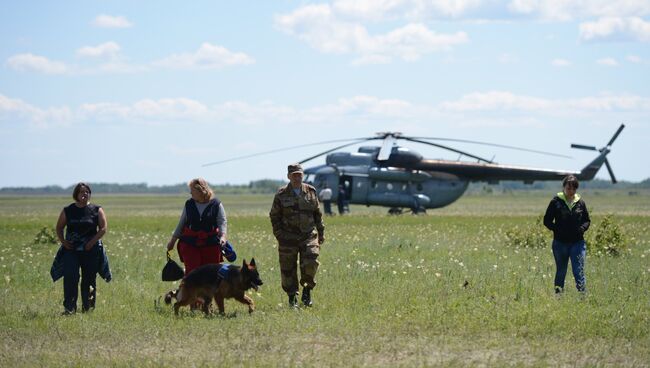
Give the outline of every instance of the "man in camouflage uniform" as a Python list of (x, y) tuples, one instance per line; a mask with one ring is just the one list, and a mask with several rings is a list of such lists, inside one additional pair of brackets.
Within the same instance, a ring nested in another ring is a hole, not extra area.
[(303, 287), (302, 301), (305, 306), (312, 306), (311, 291), (317, 284), (314, 279), (319, 265), (318, 259), (320, 247), (324, 241), (324, 227), (317, 194), (314, 187), (303, 182), (304, 173), (301, 164), (293, 164), (288, 166), (288, 177), (290, 181), (288, 185), (279, 189), (275, 195), (270, 213), (270, 217), (274, 235), (278, 241), (282, 288), (289, 295), (289, 305), (294, 308), (298, 306), (297, 297), (299, 290), (299, 284), (297, 274), (297, 265), (298, 255), (300, 255), (300, 270), (301, 276), (300, 283)]

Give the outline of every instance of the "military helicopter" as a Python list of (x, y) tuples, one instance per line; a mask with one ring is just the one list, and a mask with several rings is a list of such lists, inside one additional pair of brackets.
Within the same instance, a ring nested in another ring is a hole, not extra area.
[[(416, 137), (406, 136), (399, 132), (380, 132), (374, 137), (369, 137), (313, 143), (299, 147), (325, 143), (350, 142), (298, 161), (302, 164), (326, 154), (326, 164), (305, 169), (305, 182), (312, 184), (318, 189), (326, 187), (334, 189), (332, 201), (337, 201), (341, 195), (346, 203), (388, 207), (391, 214), (401, 213), (403, 208), (409, 209), (415, 214), (424, 212), (428, 209), (440, 208), (451, 204), (463, 195), (471, 181), (485, 181), (489, 183), (496, 183), (501, 180), (513, 180), (531, 184), (536, 181), (560, 180), (567, 175), (572, 174), (582, 181), (592, 180), (604, 163), (613, 183), (617, 182), (607, 157), (611, 150), (611, 146), (626, 125), (622, 124), (603, 148), (572, 143), (571, 148), (599, 151), (598, 156), (580, 171), (571, 171), (535, 168), (497, 164), (491, 160), (432, 141), (444, 141), (479, 144), (519, 150), (561, 157), (568, 157), (562, 155), (512, 146), (467, 140), (433, 137)], [(417, 152), (395, 144), (400, 140), (438, 147), (477, 160), (473, 161), (427, 159)], [(333, 152), (346, 147), (374, 140), (382, 141), (381, 146), (361, 146), (357, 152)], [(291, 147), (209, 163), (205, 166), (276, 152), (297, 147)]]

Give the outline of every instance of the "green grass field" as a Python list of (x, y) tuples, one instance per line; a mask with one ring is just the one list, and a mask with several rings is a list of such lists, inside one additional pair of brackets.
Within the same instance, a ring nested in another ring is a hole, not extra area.
[(156, 307), (154, 302), (176, 284), (160, 282), (160, 271), (165, 262), (164, 247), (177, 221), (185, 198), (178, 196), (96, 196), (92, 201), (105, 207), (110, 229), (104, 239), (115, 279), (109, 284), (98, 278), (97, 307), (93, 313), (62, 317), (62, 282), (52, 283), (49, 270), (57, 245), (33, 243), (35, 235), (44, 227), (53, 228), (59, 211), (72, 200), (68, 197), (0, 197), (0, 366), (411, 366), (650, 366), (650, 193), (590, 192), (583, 193), (595, 226), (610, 212), (628, 238), (630, 250), (619, 258), (588, 256), (586, 266), (588, 293), (580, 296), (574, 289), (572, 274), (567, 275), (567, 292), (559, 298), (553, 294), (554, 265), (550, 245), (539, 249), (516, 249), (506, 243), (505, 231), (530, 224), (546, 209), (551, 193), (521, 193), (486, 196), (466, 196), (449, 207), (418, 216), (388, 217), (385, 209), (353, 206), (351, 216), (326, 218), (326, 240), (321, 253), (317, 287), (314, 291), (315, 308), (289, 310), (280, 283), (276, 246), (268, 218), (271, 196), (229, 196), (221, 198), (228, 213), (230, 238), (240, 259), (255, 257), (265, 286), (250, 295), (256, 301), (257, 311), (249, 316), (246, 307), (232, 300), (226, 301), (226, 316), (205, 317), (185, 310), (178, 319), (169, 306)]

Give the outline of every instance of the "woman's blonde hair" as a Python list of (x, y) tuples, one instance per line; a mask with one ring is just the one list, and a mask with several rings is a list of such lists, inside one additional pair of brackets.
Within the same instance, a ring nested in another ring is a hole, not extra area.
[(205, 179), (201, 178), (196, 178), (191, 180), (188, 185), (191, 191), (192, 187), (202, 193), (203, 197), (203, 201), (208, 201), (213, 198), (214, 194), (208, 183)]

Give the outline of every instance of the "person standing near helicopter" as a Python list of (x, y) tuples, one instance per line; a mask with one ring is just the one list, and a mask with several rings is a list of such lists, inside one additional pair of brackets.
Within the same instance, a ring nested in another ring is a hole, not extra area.
[[(270, 218), (274, 235), (278, 242), (279, 258), (282, 288), (287, 293), (290, 307), (294, 308), (298, 307), (297, 297), (300, 285), (304, 286), (301, 299), (304, 305), (308, 307), (312, 306), (311, 291), (316, 285), (315, 277), (319, 264), (318, 259), (320, 248), (324, 241), (324, 226), (317, 193), (314, 187), (303, 182), (304, 174), (301, 164), (293, 164), (288, 166), (288, 172), (287, 176), (290, 181), (286, 186), (280, 188), (275, 195), (270, 213)], [(297, 272), (297, 266), (298, 256), (300, 256), (300, 270), (301, 278), (299, 283)]]
[(324, 207), (324, 213), (327, 215), (333, 215), (331, 207), (331, 200), (333, 195), (332, 191), (326, 183), (324, 187), (320, 192), (319, 195), (319, 199), (323, 201)]

